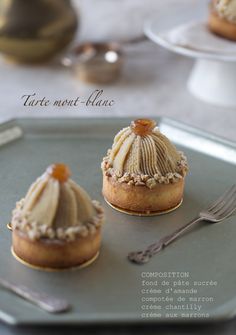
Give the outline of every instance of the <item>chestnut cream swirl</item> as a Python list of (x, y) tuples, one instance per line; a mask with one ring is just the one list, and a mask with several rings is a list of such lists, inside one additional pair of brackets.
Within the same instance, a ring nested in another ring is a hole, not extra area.
[(184, 177), (185, 174), (188, 168), (186, 158), (182, 152), (177, 151), (176, 147), (170, 142), (168, 138), (161, 133), (157, 127), (155, 127), (147, 132), (140, 134), (132, 129), (132, 125), (121, 130), (115, 137), (112, 148), (108, 152), (102, 163), (102, 168), (106, 175), (110, 176), (121, 182), (126, 182), (132, 185), (145, 185), (151, 188), (155, 186), (158, 183), (164, 183), (175, 182)]

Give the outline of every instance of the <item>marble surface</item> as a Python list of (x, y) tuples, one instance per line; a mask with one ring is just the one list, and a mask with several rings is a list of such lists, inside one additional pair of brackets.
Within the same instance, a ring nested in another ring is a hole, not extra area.
[[(150, 41), (145, 42), (124, 48), (125, 60), (122, 76), (115, 84), (106, 86), (89, 85), (79, 82), (71, 70), (61, 66), (59, 61), (47, 65), (35, 67), (29, 66), (19, 66), (0, 59), (0, 100), (1, 104), (0, 113), (0, 122), (14, 117), (85, 117), (156, 116), (160, 115), (174, 118), (231, 140), (236, 141), (236, 110), (209, 105), (194, 98), (186, 89), (186, 81), (193, 65), (193, 60), (169, 52), (155, 45)], [(80, 8), (81, 16), (81, 26), (76, 39), (81, 42), (87, 40), (121, 40), (141, 35), (143, 23), (152, 13), (167, 3), (159, 0), (101, 0), (75, 0), (75, 5)], [(163, 334), (205, 334), (209, 333), (230, 335), (236, 332), (236, 320), (225, 324), (198, 326), (163, 326), (152, 328), (103, 327), (87, 329), (83, 328), (79, 330), (87, 334), (145, 334), (152, 334), (158, 331)], [(71, 107), (27, 107), (23, 105), (22, 95), (36, 93), (37, 98), (60, 99), (73, 99), (78, 96), (87, 98), (95, 89), (104, 89), (104, 98), (112, 99), (116, 103), (111, 107), (87, 107), (83, 106)], [(52, 328), (14, 328), (0, 324), (0, 335), (21, 334), (51, 334)], [(78, 334), (79, 328), (67, 328), (53, 329), (59, 334)], [(182, 1), (188, 0), (167, 0), (169, 5)], [(207, 2), (206, 0), (195, 0)]]
[[(95, 85), (88, 85), (78, 81), (73, 71), (60, 65), (58, 61), (48, 65), (35, 67), (29, 66), (20, 66), (0, 60), (0, 75), (1, 79), (0, 96), (1, 105), (0, 114), (0, 121), (10, 118), (19, 117), (43, 117), (47, 116), (72, 117), (145, 116), (156, 116), (161, 115), (171, 117), (235, 141), (236, 137), (236, 109), (213, 106), (194, 98), (187, 90), (186, 82), (193, 65), (194, 60), (167, 51), (149, 41), (124, 48), (125, 58), (122, 76), (115, 84), (103, 86)], [(81, 21), (81, 28), (77, 37), (77, 41), (92, 40), (121, 40), (141, 35), (143, 23), (154, 10), (158, 10), (159, 6), (164, 6), (160, 0), (147, 0), (144, 7), (142, 0), (128, 0), (124, 1), (106, 0), (99, 1), (91, 0), (74, 1), (80, 3)], [(104, 89), (103, 97), (114, 100), (114, 107), (86, 107), (82, 105), (75, 107), (23, 107), (23, 95), (36, 93), (37, 98), (45, 97), (51, 100), (60, 99), (73, 99), (78, 96), (86, 98), (96, 89)], [(176, 0), (168, 0), (168, 3), (176, 3)]]

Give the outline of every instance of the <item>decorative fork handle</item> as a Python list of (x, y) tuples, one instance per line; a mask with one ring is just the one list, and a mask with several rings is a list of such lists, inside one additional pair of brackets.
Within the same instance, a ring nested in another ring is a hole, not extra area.
[(16, 294), (21, 297), (30, 302), (33, 303), (41, 308), (46, 311), (52, 313), (59, 313), (67, 311), (70, 307), (69, 303), (67, 301), (50, 296), (44, 293), (35, 292), (28, 288), (22, 285), (17, 285), (15, 284), (0, 278), (0, 286), (1, 286)]
[(172, 233), (162, 238), (158, 241), (150, 245), (145, 249), (141, 251), (131, 252), (128, 255), (128, 259), (132, 262), (138, 264), (144, 264), (148, 262), (151, 258), (165, 247), (167, 246), (185, 233), (186, 230), (198, 223), (198, 222), (203, 220), (203, 218), (199, 216), (191, 221), (185, 225), (176, 230)]

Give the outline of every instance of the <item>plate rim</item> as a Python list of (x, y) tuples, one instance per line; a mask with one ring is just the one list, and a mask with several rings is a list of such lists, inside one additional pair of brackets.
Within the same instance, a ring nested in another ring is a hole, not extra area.
[(153, 31), (153, 23), (154, 25), (156, 20), (154, 14), (150, 17), (144, 22), (143, 29), (145, 35), (153, 42), (159, 45), (168, 50), (181, 55), (191, 58), (199, 59), (203, 59), (211, 61), (215, 61), (228, 62), (235, 63), (236, 61), (236, 56), (220, 54), (221, 53), (206, 52), (189, 49), (182, 46), (179, 46), (171, 43), (166, 40)]
[[(140, 118), (140, 116), (134, 116), (136, 115), (128, 117), (58, 117), (19, 117), (11, 118), (8, 120), (0, 122), (0, 132), (13, 126), (21, 126), (24, 121), (31, 123), (32, 122), (41, 122), (45, 123), (50, 122), (60, 122), (64, 121), (79, 122), (89, 123), (90, 121), (95, 122), (100, 122), (102, 126), (106, 122), (113, 122), (114, 120), (118, 120), (122, 122), (131, 122), (133, 119)], [(173, 125), (178, 128), (205, 138), (211, 141), (217, 142), (226, 146), (236, 148), (236, 141), (232, 140), (220, 135), (218, 135), (213, 132), (204, 129), (200, 127), (189, 124), (184, 121), (176, 119), (177, 118), (168, 117), (161, 115), (152, 115), (146, 117), (152, 118), (159, 123), (163, 123), (163, 122), (168, 124)]]

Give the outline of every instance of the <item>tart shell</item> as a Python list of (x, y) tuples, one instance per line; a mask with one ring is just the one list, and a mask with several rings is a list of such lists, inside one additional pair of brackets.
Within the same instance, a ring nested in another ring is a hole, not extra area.
[(12, 251), (14, 256), (25, 264), (31, 266), (47, 270), (65, 269), (79, 267), (86, 264), (90, 264), (90, 261), (95, 260), (97, 255), (98, 255), (101, 243), (101, 230), (99, 227), (96, 232), (85, 237), (79, 237), (74, 241), (66, 241), (47, 239), (31, 240), (26, 234), (16, 229), (12, 233)]
[(126, 183), (120, 183), (116, 181), (111, 177), (107, 176), (104, 173), (103, 180), (103, 194), (107, 202), (114, 206), (127, 211), (137, 215), (142, 214), (148, 214), (152, 215), (152, 213), (157, 212), (164, 212), (169, 211), (176, 208), (181, 204), (183, 196), (184, 186), (184, 177), (175, 183), (163, 184), (158, 184), (152, 189), (150, 189), (146, 186), (129, 185)]
[(211, 32), (215, 33), (215, 34), (230, 40), (236, 41), (236, 24), (226, 20), (227, 19), (221, 18), (212, 8), (211, 10), (208, 21), (208, 26)]

